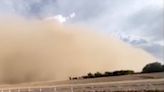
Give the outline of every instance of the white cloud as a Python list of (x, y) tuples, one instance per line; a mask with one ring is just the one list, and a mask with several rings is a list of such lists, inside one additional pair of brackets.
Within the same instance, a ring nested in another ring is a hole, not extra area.
[(75, 12), (74, 12), (70, 14), (70, 18), (74, 18), (76, 16)]
[(63, 23), (70, 19), (75, 17), (76, 13), (75, 15), (75, 12), (71, 13), (68, 17), (67, 15), (66, 17), (60, 14), (53, 16), (45, 18), (45, 20), (55, 20), (61, 23)]
[(154, 43), (156, 44), (160, 44), (158, 45), (164, 46), (164, 41), (162, 40), (163, 41), (158, 41)]
[(150, 1), (146, 1), (151, 5), (156, 5), (157, 7), (164, 8), (164, 0), (148, 0)]
[(54, 16), (46, 18), (46, 20), (55, 20), (61, 23), (67, 22), (66, 21), (66, 17), (65, 17), (61, 15), (57, 15), (55, 16)]

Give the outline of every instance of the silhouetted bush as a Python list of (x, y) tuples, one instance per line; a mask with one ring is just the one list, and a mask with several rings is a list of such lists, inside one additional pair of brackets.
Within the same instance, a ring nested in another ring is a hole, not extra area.
[(72, 80), (74, 80), (79, 79), (77, 77), (73, 77)]
[(105, 71), (104, 76), (112, 76), (114, 74), (111, 72), (106, 72)]
[(94, 78), (103, 77), (114, 76), (123, 75), (134, 74), (134, 71), (130, 70), (118, 70), (120, 71), (108, 72), (103, 73), (97, 72), (93, 74), (94, 73), (89, 73), (85, 76), (79, 77), (74, 77), (70, 78), (72, 77), (68, 78), (71, 80), (82, 79)]
[(153, 62), (155, 63), (150, 63), (145, 66), (142, 71), (142, 73), (149, 73), (156, 72), (160, 72), (164, 71), (164, 67), (161, 63), (157, 62)]
[(113, 73), (113, 76), (123, 75), (134, 74), (134, 71), (130, 70), (122, 70), (118, 71), (114, 71)]
[(93, 78), (95, 76), (91, 73), (88, 73), (87, 77), (88, 75), (88, 78)]
[(99, 72), (96, 72), (94, 75), (94, 77), (102, 77), (104, 75)]
[(142, 71), (142, 72), (135, 73), (133, 70), (119, 70), (111, 72), (106, 71), (105, 73), (95, 72), (97, 73), (88, 73), (87, 75), (79, 77), (69, 77), (70, 80), (84, 79), (93, 78), (102, 77), (117, 76), (121, 75), (136, 74), (145, 73), (160, 72), (164, 72), (164, 65), (162, 65), (162, 64), (158, 62), (153, 62), (155, 63), (150, 63), (145, 66)]
[(95, 72), (97, 73), (88, 73), (87, 75), (79, 77), (69, 77), (70, 80), (84, 79), (93, 78), (103, 77), (116, 76), (122, 75), (135, 74), (145, 73), (160, 72), (164, 72), (164, 65), (162, 65), (162, 64), (158, 62), (153, 62), (155, 63), (150, 63), (146, 65), (145, 66), (142, 70), (142, 72), (135, 73), (133, 70), (119, 70), (111, 72), (106, 71), (105, 73)]

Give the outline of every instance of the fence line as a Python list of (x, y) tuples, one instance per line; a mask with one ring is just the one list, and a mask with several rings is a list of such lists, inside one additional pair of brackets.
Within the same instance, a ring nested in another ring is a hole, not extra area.
[[(40, 87), (37, 88), (36, 86), (35, 88), (2, 88), (0, 89), (0, 92), (21, 92), (21, 90), (26, 89), (26, 91), (22, 91), (22, 92), (36, 92), (31, 89), (38, 89), (39, 90), (39, 92), (45, 92), (45, 91), (43, 91), (44, 88), (40, 88)], [(48, 88), (52, 88), (53, 90), (52, 92), (57, 92), (57, 87), (48, 87)], [(74, 92), (74, 88), (73, 87), (70, 87), (71, 92)], [(12, 91), (12, 90), (16, 90), (16, 91)], [(45, 87), (46, 88), (46, 87)], [(38, 91), (37, 92), (38, 92)]]

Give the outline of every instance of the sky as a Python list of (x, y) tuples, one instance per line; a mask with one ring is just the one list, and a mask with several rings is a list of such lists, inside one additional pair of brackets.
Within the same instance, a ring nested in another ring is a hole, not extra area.
[(77, 24), (96, 29), (96, 31), (111, 35), (118, 38), (127, 43), (130, 44), (135, 47), (140, 48), (146, 51), (159, 59), (164, 62), (164, 0), (0, 0), (0, 16), (4, 16), (9, 15), (7, 16), (16, 15), (21, 16), (28, 19), (51, 20), (51, 19), (58, 20), (60, 23), (65, 24)]

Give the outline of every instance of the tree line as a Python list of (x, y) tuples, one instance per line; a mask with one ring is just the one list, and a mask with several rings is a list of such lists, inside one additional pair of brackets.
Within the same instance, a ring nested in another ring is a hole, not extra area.
[(105, 77), (114, 76), (127, 75), (131, 74), (146, 73), (160, 72), (164, 72), (164, 65), (160, 64), (162, 63), (156, 62), (152, 62), (154, 63), (150, 63), (144, 66), (141, 72), (137, 72), (137, 73), (132, 70), (119, 70), (111, 72), (107, 71), (103, 73), (99, 72), (93, 73), (89, 73), (86, 75), (78, 77), (69, 77), (69, 80), (86, 79), (93, 78)]

